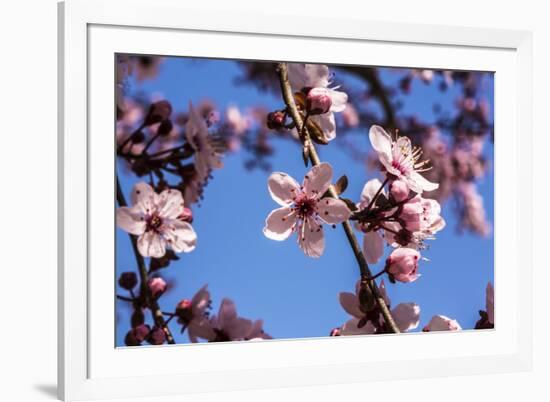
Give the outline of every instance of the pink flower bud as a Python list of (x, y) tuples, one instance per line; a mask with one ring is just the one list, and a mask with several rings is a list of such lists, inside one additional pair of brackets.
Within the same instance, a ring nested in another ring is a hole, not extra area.
[(166, 334), (162, 328), (158, 327), (154, 327), (149, 334), (147, 340), (151, 345), (160, 345), (164, 343), (166, 339)]
[(167, 286), (166, 282), (160, 277), (153, 277), (155, 278), (150, 278), (147, 283), (153, 297), (156, 298), (163, 294), (166, 290)]
[(332, 329), (329, 336), (341, 336), (341, 329), (337, 327)]
[(269, 129), (276, 130), (282, 129), (284, 126), (286, 117), (284, 112), (280, 111), (273, 111), (275, 112), (270, 112), (267, 116), (267, 126)]
[(415, 281), (420, 276), (418, 273), (418, 262), (420, 255), (417, 250), (403, 247), (395, 249), (386, 260), (386, 270), (395, 280), (406, 283)]
[(138, 280), (137, 279), (137, 275), (133, 272), (123, 272), (120, 276), (118, 282), (119, 286), (124, 289), (128, 290), (132, 290), (137, 284)]
[(330, 109), (332, 104), (332, 100), (330, 96), (329, 92), (327, 88), (320, 87), (316, 87), (309, 90), (306, 99), (306, 103), (307, 109), (310, 115), (322, 114), (327, 113)]
[(178, 219), (185, 222), (192, 223), (193, 221), (193, 214), (190, 208), (184, 207), (183, 211), (178, 217)]
[(178, 316), (179, 320), (180, 323), (185, 324), (189, 323), (192, 320), (193, 316), (192, 302), (188, 299), (184, 299), (177, 304), (176, 309), (176, 315)]
[(146, 126), (150, 126), (154, 124), (159, 123), (165, 120), (168, 120), (172, 112), (172, 108), (171, 104), (167, 101), (161, 100), (150, 105), (148, 112), (145, 118), (144, 123)]
[(139, 346), (146, 339), (150, 332), (150, 327), (143, 324), (131, 329), (126, 335), (125, 340), (125, 344), (128, 346)]
[(397, 202), (402, 202), (402, 201), (406, 200), (409, 194), (409, 189), (407, 185), (404, 181), (400, 180), (395, 180), (391, 183), (390, 188), (390, 193), (393, 197), (393, 199)]

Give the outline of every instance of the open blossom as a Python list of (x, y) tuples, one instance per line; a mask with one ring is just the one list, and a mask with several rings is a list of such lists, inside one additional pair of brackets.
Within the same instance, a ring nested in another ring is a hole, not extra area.
[(247, 340), (259, 340), (272, 339), (272, 337), (264, 331), (263, 326), (263, 320), (257, 320), (253, 322), (250, 330), (244, 339)]
[(295, 231), (298, 236), (298, 244), (307, 256), (314, 257), (319, 257), (323, 254), (325, 246), (324, 242), (323, 223), (330, 224), (337, 224), (347, 220), (351, 213), (344, 201), (328, 197), (321, 198), (331, 184), (333, 173), (331, 165), (327, 163), (321, 163), (310, 170), (305, 176), (302, 187), (288, 174), (278, 172), (271, 174), (268, 180), (268, 188), (272, 198), (282, 207), (272, 211), (267, 218), (263, 232), (268, 238), (279, 241), (285, 240)]
[(406, 283), (415, 281), (420, 275), (418, 272), (418, 262), (420, 258), (420, 254), (417, 250), (403, 247), (395, 249), (386, 260), (386, 270), (395, 280)]
[(201, 178), (207, 176), (212, 169), (218, 169), (224, 166), (221, 160), (221, 154), (211, 143), (206, 122), (190, 102), (189, 105), (189, 117), (185, 129), (185, 135), (189, 143), (195, 152), (195, 168)]
[[(291, 86), (294, 91), (302, 91), (306, 93), (313, 92), (310, 98), (311, 106), (315, 108), (315, 112), (320, 114), (311, 115), (310, 120), (316, 123), (324, 134), (326, 140), (329, 141), (335, 138), (336, 134), (336, 126), (333, 112), (341, 112), (345, 109), (348, 97), (346, 93), (335, 90), (339, 87), (329, 88), (329, 68), (325, 65), (293, 63), (288, 63), (288, 76)], [(324, 114), (318, 112), (327, 110)]]
[(197, 237), (193, 227), (188, 223), (177, 218), (184, 212), (184, 201), (180, 191), (168, 188), (158, 195), (151, 186), (144, 182), (135, 184), (131, 195), (132, 207), (121, 207), (117, 209), (116, 216), (117, 225), (124, 230), (138, 237), (137, 244), (140, 254), (145, 257), (161, 258), (165, 253), (167, 246), (176, 252), (190, 252), (195, 248)]
[[(374, 230), (368, 225), (360, 222), (357, 226), (359, 230), (364, 231), (363, 249), (367, 262), (374, 265), (382, 256), (384, 252), (384, 240), (382, 235), (379, 230)], [(360, 211), (368, 207), (374, 197), (382, 185), (379, 179), (372, 179), (367, 182), (364, 187), (361, 194), (360, 200), (357, 206)], [(386, 195), (384, 189), (379, 193), (384, 196)]]
[[(357, 280), (355, 294), (347, 292), (340, 292), (339, 297), (340, 303), (344, 310), (354, 318), (349, 320), (337, 331), (339, 335), (349, 335), (372, 334), (376, 333), (377, 329), (383, 327), (384, 321), (383, 317), (376, 309), (375, 314), (365, 312), (361, 305), (359, 296), (360, 290), (360, 281)], [(418, 328), (420, 315), (420, 307), (414, 303), (401, 303), (391, 310), (392, 317), (400, 331), (405, 332)], [(391, 307), (391, 302), (387, 295), (384, 282), (385, 281), (381, 281), (379, 289), (388, 307)]]
[(252, 333), (253, 325), (252, 321), (238, 316), (237, 313), (235, 304), (231, 299), (224, 298), (221, 304), (217, 315), (214, 315), (210, 320), (210, 325), (215, 335), (209, 339), (214, 342), (243, 340)]
[(456, 331), (462, 329), (457, 321), (448, 317), (441, 315), (434, 315), (430, 321), (423, 329), (424, 332), (439, 331)]
[(404, 181), (411, 190), (419, 194), (425, 191), (432, 191), (438, 188), (439, 184), (430, 182), (419, 173), (425, 171), (425, 167), (428, 161), (418, 162), (422, 153), (421, 149), (412, 147), (410, 139), (404, 136), (400, 137), (393, 141), (389, 134), (380, 126), (374, 125), (370, 128), (369, 135), (370, 141), (387, 173), (399, 179)]
[(207, 285), (204, 285), (193, 297), (191, 300), (185, 299), (179, 302), (176, 308), (176, 314), (178, 317), (178, 322), (186, 328), (188, 335), (190, 341), (194, 343), (198, 342), (198, 338), (207, 339), (212, 339), (215, 335), (208, 318), (208, 309), (211, 303), (210, 294), (207, 289)]

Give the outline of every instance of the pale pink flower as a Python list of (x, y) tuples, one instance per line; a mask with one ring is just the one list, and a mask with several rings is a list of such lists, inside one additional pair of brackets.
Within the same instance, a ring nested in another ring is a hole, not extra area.
[(494, 325), (494, 288), (491, 282), (490, 281), (487, 285), (486, 290), (486, 309), (488, 320), (490, 323)]
[(285, 173), (275, 172), (268, 178), (268, 188), (272, 198), (282, 207), (272, 211), (267, 218), (263, 231), (266, 237), (279, 241), (285, 240), (295, 231), (298, 235), (298, 244), (305, 254), (311, 257), (319, 257), (323, 254), (325, 245), (324, 241), (323, 224), (337, 224), (349, 219), (351, 213), (344, 201), (329, 197), (321, 198), (331, 184), (333, 173), (331, 165), (327, 163), (321, 163), (313, 168), (307, 173), (301, 186), (291, 177)]
[(195, 168), (201, 177), (207, 176), (212, 169), (218, 169), (223, 167), (223, 163), (221, 160), (221, 154), (211, 143), (206, 122), (204, 118), (194, 108), (191, 102), (189, 104), (189, 115), (185, 130), (185, 135), (189, 143), (195, 152), (194, 158), (195, 162)]
[(226, 119), (229, 126), (235, 135), (240, 136), (244, 134), (250, 127), (252, 122), (250, 118), (246, 116), (243, 116), (238, 107), (234, 106), (229, 106), (226, 111)]
[[(339, 297), (340, 303), (344, 310), (353, 317), (345, 323), (339, 331), (339, 335), (350, 335), (371, 334), (375, 333), (376, 329), (372, 322), (369, 320), (364, 323), (366, 315), (361, 308), (359, 296), (360, 288), (360, 281), (357, 280), (355, 294), (347, 292), (340, 292)], [(414, 303), (401, 303), (391, 310), (392, 316), (397, 326), (401, 332), (406, 332), (417, 328), (419, 324), (420, 312), (420, 307)], [(387, 295), (384, 281), (381, 281), (379, 289), (389, 309), (392, 303)], [(380, 324), (384, 324), (383, 316), (379, 315)], [(361, 320), (363, 325), (359, 327)]]
[(420, 258), (420, 254), (416, 249), (402, 247), (394, 250), (386, 260), (386, 269), (388, 273), (392, 275), (395, 280), (406, 283), (415, 281), (420, 275), (418, 272), (418, 262)]
[(412, 147), (410, 139), (404, 136), (400, 137), (393, 141), (389, 134), (380, 126), (374, 125), (370, 129), (369, 136), (372, 146), (377, 153), (380, 161), (388, 173), (393, 176), (404, 181), (411, 190), (419, 194), (425, 191), (432, 191), (438, 188), (439, 184), (431, 182), (424, 178), (419, 172), (425, 171), (424, 167), (428, 161), (417, 162), (422, 153), (421, 149)]
[(404, 201), (408, 198), (410, 190), (409, 189), (405, 181), (401, 180), (395, 180), (393, 181), (392, 181), (389, 188), (390, 190), (390, 194), (397, 203), (403, 202)]
[(138, 237), (137, 244), (140, 254), (145, 257), (161, 258), (168, 247), (177, 252), (190, 252), (195, 248), (197, 237), (193, 227), (188, 223), (177, 219), (184, 211), (184, 201), (180, 191), (172, 189), (164, 190), (161, 194), (157, 194), (151, 186), (144, 182), (140, 182), (134, 186), (131, 196), (132, 207), (121, 207), (117, 209), (116, 216), (117, 225), (122, 229)]
[(346, 106), (348, 97), (346, 93), (335, 90), (339, 87), (329, 88), (330, 83), (329, 79), (330, 75), (327, 65), (313, 64), (288, 63), (288, 76), (291, 86), (294, 91), (309, 91), (319, 87), (330, 97), (330, 106), (327, 113), (318, 114), (310, 117), (311, 120), (316, 123), (322, 130), (327, 141), (334, 139), (336, 135), (336, 126), (333, 112), (342, 112)]
[(352, 128), (356, 127), (360, 124), (360, 120), (359, 115), (356, 108), (351, 103), (347, 103), (346, 107), (343, 111), (342, 114), (344, 124), (348, 127)]
[(224, 341), (232, 341), (245, 340), (246, 337), (251, 334), (254, 328), (252, 321), (238, 316), (237, 313), (235, 304), (231, 299), (224, 298), (221, 304), (217, 315), (214, 315), (210, 320), (210, 325), (214, 332), (214, 337), (209, 340), (215, 342)]
[(441, 315), (434, 315), (430, 321), (423, 329), (424, 332), (439, 331), (456, 331), (462, 329), (457, 321), (448, 317)]
[(194, 343), (198, 342), (198, 338), (206, 339), (209, 340), (215, 337), (215, 333), (210, 324), (207, 310), (210, 306), (211, 302), (210, 294), (207, 289), (207, 285), (204, 285), (193, 297), (191, 300), (185, 299), (179, 302), (176, 308), (176, 314), (178, 317), (178, 322), (183, 325), (187, 331), (190, 341)]
[[(364, 232), (363, 245), (363, 249), (367, 262), (371, 264), (377, 263), (384, 253), (384, 240), (381, 233), (377, 230), (373, 230), (364, 224), (360, 223), (357, 226), (358, 229)], [(377, 179), (372, 179), (367, 182), (363, 188), (358, 205), (357, 206), (360, 211), (368, 207), (373, 198), (383, 184)], [(387, 193), (383, 190), (379, 193), (385, 197)]]

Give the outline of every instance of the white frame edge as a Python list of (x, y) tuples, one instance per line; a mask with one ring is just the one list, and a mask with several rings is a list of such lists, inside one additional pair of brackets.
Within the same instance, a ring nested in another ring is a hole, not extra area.
[[(442, 375), (462, 375), (495, 372), (530, 370), (532, 365), (532, 304), (531, 300), (532, 276), (532, 61), (532, 33), (519, 31), (366, 21), (358, 19), (342, 20), (323, 20), (291, 15), (283, 16), (289, 23), (279, 25), (273, 15), (248, 15), (241, 13), (221, 16), (200, 11), (187, 9), (177, 0), (158, 0), (153, 4), (147, 0), (70, 0), (58, 5), (58, 153), (58, 354), (58, 396), (65, 400), (130, 396), (117, 387), (116, 383), (130, 385), (133, 380), (127, 378), (94, 380), (88, 379), (87, 314), (88, 308), (87, 289), (87, 137), (78, 133), (87, 132), (87, 28), (89, 24), (120, 25), (163, 28), (313, 37), (475, 47), (490, 47), (511, 49), (516, 52), (518, 63), (517, 92), (517, 132), (521, 132), (524, 138), (517, 150), (519, 164), (518, 175), (519, 187), (525, 196), (519, 198), (518, 226), (522, 234), (518, 248), (522, 251), (523, 265), (517, 286), (521, 295), (518, 320), (518, 353), (514, 355), (476, 357), (476, 368), (472, 369), (470, 359), (454, 359), (453, 369), (442, 372), (440, 361), (425, 361), (426, 371), (406, 376), (398, 374), (393, 379)], [(208, 374), (213, 382), (224, 379), (222, 386), (195, 386), (192, 392), (198, 392), (271, 387), (327, 384), (326, 373), (331, 372), (331, 383), (365, 382), (359, 373), (354, 377), (339, 375), (335, 367), (319, 366), (308, 369), (319, 373), (320, 380), (304, 382), (300, 375), (301, 368), (264, 370), (262, 375), (252, 372), (246, 374), (255, 381), (253, 386), (236, 383), (227, 387), (227, 373)], [(163, 388), (151, 386), (150, 396), (179, 392), (175, 388), (182, 376), (163, 379)], [(267, 371), (281, 381), (277, 384), (265, 379)], [(160, 21), (157, 13), (147, 12), (154, 8), (166, 11)], [(134, 11), (129, 17), (123, 12), (130, 4)], [(197, 375), (186, 375), (187, 380), (199, 379)], [(388, 379), (383, 376), (369, 380)]]

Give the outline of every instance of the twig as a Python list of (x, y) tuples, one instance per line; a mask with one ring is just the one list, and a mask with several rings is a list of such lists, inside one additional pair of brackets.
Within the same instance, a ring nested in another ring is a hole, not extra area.
[[(151, 310), (154, 321), (157, 327), (162, 328), (165, 333), (167, 342), (171, 345), (176, 343), (170, 330), (167, 325), (158, 303), (152, 295), (147, 285), (148, 277), (147, 269), (144, 260), (137, 247), (137, 238), (133, 235), (129, 234), (137, 263), (140, 279), (140, 292), (145, 295), (147, 303)], [(122, 191), (118, 177), (117, 178), (116, 182), (117, 188), (117, 201), (120, 206), (128, 206)]]
[[(349, 243), (358, 263), (362, 280), (366, 280), (374, 296), (378, 306), (384, 318), (386, 324), (392, 332), (399, 333), (400, 331), (395, 322), (381, 294), (370, 270), (367, 262), (361, 250), (360, 246), (349, 221), (342, 222), (342, 224)], [(288, 69), (286, 63), (278, 63), (278, 70), (281, 89), (284, 101), (291, 116), (295, 123), (297, 130), (304, 133), (304, 147), (307, 147), (309, 157), (313, 166), (319, 165), (321, 162), (314, 146), (312, 142), (307, 128), (304, 124), (297, 108), (295, 102), (290, 84), (288, 80)], [(331, 197), (338, 199), (339, 198), (334, 186), (331, 185), (328, 190)]]

